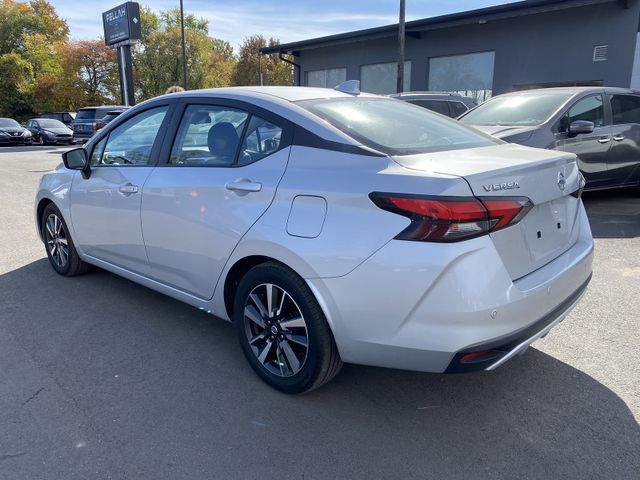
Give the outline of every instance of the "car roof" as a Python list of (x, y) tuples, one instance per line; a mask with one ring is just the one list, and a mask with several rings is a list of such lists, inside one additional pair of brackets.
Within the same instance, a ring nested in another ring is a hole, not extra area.
[(416, 97), (445, 97), (466, 98), (456, 92), (430, 91), (414, 91), (410, 92), (405, 92), (393, 94), (388, 96), (395, 98)]
[(98, 109), (102, 110), (106, 109), (110, 110), (114, 110), (119, 108), (123, 108), (125, 106), (115, 105), (110, 105), (106, 106), (90, 106), (84, 107), (79, 109), (79, 111), (84, 110), (98, 110)]
[[(168, 94), (167, 96), (216, 96), (229, 94), (249, 98), (256, 96), (266, 95), (293, 102), (316, 99), (331, 98), (353, 98), (354, 95), (341, 92), (337, 90), (329, 88), (308, 87), (294, 86), (244, 86), (242, 87), (231, 87), (197, 90), (190, 90)], [(357, 97), (373, 97), (378, 95), (362, 92)]]
[(614, 87), (582, 86), (577, 86), (575, 87), (553, 87), (518, 91), (502, 94), (511, 96), (520, 95), (532, 95), (555, 94), (564, 94), (575, 95), (583, 93), (596, 92), (600, 92), (604, 91), (610, 93), (627, 94), (632, 93), (636, 94), (640, 93), (639, 91), (626, 88)]

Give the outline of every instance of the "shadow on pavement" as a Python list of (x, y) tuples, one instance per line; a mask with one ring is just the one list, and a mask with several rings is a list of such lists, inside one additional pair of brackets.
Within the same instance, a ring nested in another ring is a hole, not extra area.
[(636, 189), (619, 189), (584, 193), (583, 200), (591, 225), (593, 236), (597, 238), (634, 238), (640, 236), (640, 186)]
[[(640, 428), (626, 404), (611, 390), (584, 373), (533, 348), (496, 372), (446, 376), (347, 365), (333, 382), (312, 393), (291, 398), (262, 385), (242, 357), (232, 326), (197, 310), (101, 270), (68, 280), (54, 274), (44, 259), (0, 276), (0, 337), (7, 333), (33, 370), (0, 385), (0, 398), (17, 398), (4, 406), (5, 416), (0, 415), (3, 450), (25, 454), (3, 460), (3, 467), (32, 479), (37, 469), (46, 470), (51, 478), (74, 478), (90, 473), (93, 478), (223, 478), (511, 478), (516, 479), (593, 478), (632, 479), (640, 472)], [(27, 388), (22, 384), (38, 376), (44, 380)]]

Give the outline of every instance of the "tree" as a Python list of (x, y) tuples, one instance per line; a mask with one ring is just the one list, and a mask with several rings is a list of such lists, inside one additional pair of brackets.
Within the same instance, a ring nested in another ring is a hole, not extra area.
[(21, 118), (29, 115), (32, 110), (31, 106), (32, 92), (33, 69), (29, 63), (16, 53), (7, 53), (0, 56), (0, 86), (0, 116), (13, 117)]
[(292, 66), (273, 55), (264, 56), (259, 54), (259, 50), (267, 46), (273, 46), (279, 44), (279, 39), (270, 38), (268, 42), (262, 35), (253, 35), (246, 38), (240, 48), (238, 61), (236, 67), (233, 79), (235, 85), (260, 85), (260, 71), (262, 74), (262, 83), (265, 85), (293, 85), (293, 73)]
[(54, 103), (63, 110), (74, 110), (90, 104), (98, 105), (108, 103), (115, 103), (119, 97), (119, 81), (117, 59), (114, 50), (106, 46), (102, 40), (88, 40), (68, 43), (59, 49), (58, 54), (62, 57), (63, 73), (58, 83), (54, 89)]
[(19, 3), (13, 0), (0, 0), (0, 39), (0, 54), (13, 52), (22, 53), (24, 49), (24, 36), (38, 34), (42, 35), (51, 43), (63, 42), (68, 40), (69, 31), (66, 21), (60, 18), (52, 5), (45, 0), (33, 0), (28, 3)]
[[(162, 94), (169, 86), (182, 84), (182, 64), (180, 14), (178, 8), (156, 14), (144, 7), (141, 11), (141, 19), (143, 27), (143, 38), (135, 48), (133, 54), (135, 81), (139, 97), (148, 98)], [(185, 28), (188, 86), (192, 89), (228, 86), (231, 82), (235, 59), (231, 45), (227, 42), (208, 36), (208, 21), (188, 13), (185, 17)]]

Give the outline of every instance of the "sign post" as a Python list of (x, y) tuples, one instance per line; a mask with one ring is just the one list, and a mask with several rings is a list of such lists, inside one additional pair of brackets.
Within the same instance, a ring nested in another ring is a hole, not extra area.
[(135, 106), (131, 52), (131, 45), (135, 44), (141, 37), (141, 30), (140, 11), (139, 4), (135, 2), (126, 2), (102, 14), (105, 40), (106, 45), (117, 49), (117, 53), (120, 79), (120, 87), (122, 103), (127, 106)]

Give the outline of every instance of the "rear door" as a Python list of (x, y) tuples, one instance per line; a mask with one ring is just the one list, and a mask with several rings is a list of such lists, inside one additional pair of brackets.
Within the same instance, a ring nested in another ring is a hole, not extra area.
[[(586, 179), (589, 187), (605, 186), (609, 180), (607, 164), (607, 158), (612, 140), (612, 133), (610, 124), (607, 120), (604, 105), (604, 95), (600, 92), (579, 99), (571, 105), (561, 119), (557, 127), (555, 147), (558, 150), (574, 153), (578, 156), (578, 164)], [(592, 133), (573, 136), (568, 135), (568, 126), (575, 120), (586, 120), (594, 123), (594, 129)]]
[(242, 103), (221, 100), (206, 104), (202, 100), (184, 101), (184, 112), (174, 137), (168, 136), (163, 149), (166, 161), (152, 172), (144, 187), (142, 207), (142, 224), (147, 253), (152, 270), (151, 274), (156, 280), (202, 299), (211, 299), (217, 281), (230, 255), (241, 238), (266, 210), (272, 201), (288, 160), (291, 129), (284, 121), (266, 112), (256, 110)]
[(640, 95), (624, 94), (614, 94), (609, 96), (612, 115), (612, 143), (607, 160), (608, 172), (612, 181), (619, 185), (634, 184), (640, 181)]
[(158, 153), (166, 129), (170, 104), (151, 107), (137, 114), (115, 128), (92, 149), (91, 156), (91, 175), (87, 180), (78, 174), (74, 177), (71, 195), (71, 217), (76, 234), (74, 239), (85, 253), (96, 258), (137, 273), (148, 274), (149, 267), (143, 240), (140, 215), (142, 190), (149, 175), (157, 163)]

